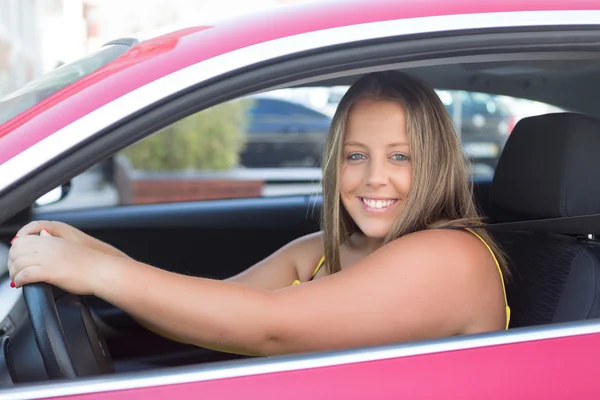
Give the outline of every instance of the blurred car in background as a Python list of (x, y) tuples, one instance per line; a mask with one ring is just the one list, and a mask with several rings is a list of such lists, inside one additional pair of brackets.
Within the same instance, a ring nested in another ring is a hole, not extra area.
[(496, 96), (484, 93), (463, 91), (435, 90), (439, 96), (455, 123), (465, 154), (471, 161), (474, 166), (480, 169), (488, 169), (492, 175), (505, 143), (516, 122), (516, 118), (511, 113), (510, 109)]
[(246, 132), (246, 147), (240, 155), (240, 164), (245, 167), (254, 168), (304, 167), (313, 167), (317, 166), (332, 118), (325, 114), (300, 103), (283, 99), (264, 97), (254, 97), (249, 112), (249, 125)]

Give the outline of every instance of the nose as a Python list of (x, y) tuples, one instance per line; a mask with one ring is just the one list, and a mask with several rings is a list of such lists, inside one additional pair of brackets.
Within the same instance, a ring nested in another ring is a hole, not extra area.
[(388, 182), (388, 176), (386, 167), (385, 162), (373, 160), (369, 163), (369, 168), (367, 180), (367, 185), (376, 188), (386, 185)]

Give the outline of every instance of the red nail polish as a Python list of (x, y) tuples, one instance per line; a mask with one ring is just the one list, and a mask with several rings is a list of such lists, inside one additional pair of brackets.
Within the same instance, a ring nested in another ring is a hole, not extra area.
[(11, 240), (10, 244), (12, 245), (16, 240), (17, 238), (18, 240), (18, 236), (16, 236)]
[(11, 281), (10, 286), (11, 288), (15, 288), (15, 284), (14, 281)]

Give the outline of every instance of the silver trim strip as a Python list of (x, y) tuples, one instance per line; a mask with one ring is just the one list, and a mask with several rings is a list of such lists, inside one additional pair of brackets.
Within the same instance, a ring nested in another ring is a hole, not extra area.
[(578, 323), (528, 328), (475, 335), (456, 337), (446, 339), (369, 348), (303, 355), (274, 357), (199, 366), (155, 370), (150, 372), (125, 374), (84, 379), (61, 383), (52, 383), (13, 388), (0, 392), (0, 400), (31, 399), (49, 398), (63, 396), (169, 385), (290, 371), (382, 360), (426, 354), (526, 342), (600, 333), (600, 321), (587, 321)]
[(0, 192), (36, 169), (43, 166), (58, 155), (67, 151), (82, 141), (92, 137), (100, 131), (127, 116), (166, 97), (193, 85), (232, 71), (267, 60), (304, 51), (333, 45), (357, 42), (370, 39), (431, 32), (443, 32), (455, 30), (529, 26), (600, 25), (600, 11), (543, 11), (472, 14), (416, 18), (377, 22), (334, 28), (295, 35), (258, 44), (230, 52), (201, 62), (168, 75), (123, 96), (86, 115), (0, 165)]

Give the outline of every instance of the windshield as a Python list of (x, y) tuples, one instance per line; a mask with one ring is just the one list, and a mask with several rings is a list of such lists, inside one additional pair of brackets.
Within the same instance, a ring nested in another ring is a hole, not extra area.
[(53, 94), (64, 87), (94, 72), (126, 52), (130, 47), (126, 45), (118, 44), (106, 46), (76, 61), (59, 67), (38, 79), (32, 81), (20, 89), (4, 97), (0, 98), (0, 125), (4, 123)]

